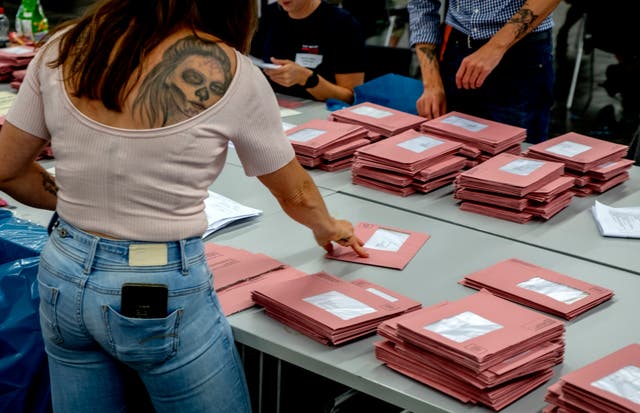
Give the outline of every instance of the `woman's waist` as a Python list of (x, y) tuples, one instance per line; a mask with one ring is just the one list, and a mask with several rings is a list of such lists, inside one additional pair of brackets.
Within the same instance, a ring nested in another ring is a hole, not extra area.
[(66, 203), (63, 198), (58, 198), (57, 211), (64, 220), (75, 227), (87, 233), (101, 238), (113, 240), (125, 240), (155, 242), (164, 242), (199, 237), (207, 230), (207, 219), (204, 209), (204, 204), (189, 211), (183, 210), (150, 208), (146, 210), (141, 209), (95, 205), (90, 207)]
[(115, 265), (136, 266), (162, 266), (174, 263), (180, 263), (186, 260), (191, 261), (201, 259), (204, 255), (204, 246), (200, 236), (169, 238), (165, 240), (158, 239), (154, 240), (123, 239), (97, 231), (84, 229), (62, 218), (58, 218), (49, 228), (56, 234), (52, 234), (58, 244), (65, 244), (71, 255), (77, 253), (80, 260), (86, 254), (94, 254), (98, 257), (103, 256)]

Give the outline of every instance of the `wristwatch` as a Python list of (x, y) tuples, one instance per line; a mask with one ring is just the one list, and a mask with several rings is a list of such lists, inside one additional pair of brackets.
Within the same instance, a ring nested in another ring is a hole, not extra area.
[(307, 89), (313, 88), (317, 86), (319, 82), (319, 77), (318, 75), (314, 70), (311, 75), (308, 78), (303, 86), (306, 90)]

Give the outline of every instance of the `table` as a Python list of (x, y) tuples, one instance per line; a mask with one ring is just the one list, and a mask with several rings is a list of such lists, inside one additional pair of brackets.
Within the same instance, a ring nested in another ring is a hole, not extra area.
[[(508, 258), (514, 257), (615, 290), (614, 299), (567, 323), (565, 362), (556, 368), (556, 375), (547, 383), (502, 411), (509, 413), (533, 412), (542, 409), (547, 385), (557, 381), (560, 376), (609, 353), (628, 343), (640, 341), (637, 329), (624, 327), (636, 325), (635, 300), (640, 287), (640, 278), (635, 274), (500, 237), (336, 192), (325, 197), (329, 210), (355, 222), (360, 221), (373, 222), (430, 233), (431, 237), (403, 271), (360, 265), (325, 259), (322, 251), (314, 242), (308, 231), (292, 221), (282, 213), (274, 213), (249, 231), (215, 236), (212, 241), (264, 253), (309, 273), (322, 270), (345, 279), (365, 278), (428, 305), (445, 300), (454, 300), (476, 292), (457, 283), (464, 275)], [(229, 317), (237, 341), (241, 343), (414, 412), (486, 412), (486, 408), (465, 405), (441, 393), (392, 371), (373, 356), (373, 344), (378, 338), (368, 337), (340, 347), (325, 346), (269, 318), (260, 310), (249, 310)]]
[[(524, 225), (460, 211), (453, 198), (451, 185), (427, 194), (418, 194), (403, 198), (351, 184), (350, 171), (332, 172), (309, 170), (333, 215), (356, 222), (363, 221), (430, 233), (431, 238), (403, 271), (361, 265), (326, 259), (309, 231), (286, 216), (273, 198), (257, 179), (245, 176), (235, 152), (230, 149), (225, 169), (210, 189), (244, 204), (264, 210), (264, 216), (248, 225), (214, 234), (207, 240), (263, 253), (309, 273), (322, 270), (346, 279), (364, 278), (429, 305), (444, 300), (454, 300), (476, 292), (457, 283), (463, 276), (507, 258), (515, 257), (613, 290), (616, 296), (611, 300), (567, 323), (565, 362), (556, 368), (551, 380), (503, 410), (507, 413), (536, 412), (543, 407), (546, 387), (563, 375), (633, 342), (640, 342), (635, 313), (637, 296), (640, 289), (640, 262), (632, 255), (638, 248), (637, 240), (602, 238), (597, 231), (589, 210), (595, 199), (614, 206), (632, 206), (640, 204), (640, 173), (636, 166), (631, 170), (631, 180), (601, 195), (575, 199), (570, 206), (547, 222), (532, 222)], [(490, 412), (488, 408), (466, 405), (389, 369), (374, 357), (373, 344), (379, 338), (370, 336), (339, 347), (325, 346), (267, 317), (261, 309), (253, 308), (229, 317), (237, 342), (414, 412)], [(303, 113), (283, 120), (297, 125), (313, 118), (324, 118), (328, 113), (321, 102), (308, 102), (300, 109)], [(51, 213), (16, 204), (16, 215), (46, 225)]]

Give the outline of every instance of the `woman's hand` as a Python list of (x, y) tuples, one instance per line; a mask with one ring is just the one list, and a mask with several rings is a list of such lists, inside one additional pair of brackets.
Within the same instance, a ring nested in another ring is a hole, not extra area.
[(333, 250), (333, 241), (344, 247), (351, 247), (356, 254), (361, 257), (367, 258), (369, 255), (363, 247), (364, 242), (355, 236), (353, 226), (349, 221), (343, 220), (334, 220), (335, 228), (331, 234), (319, 234), (313, 233), (318, 244), (324, 248), (330, 254)]

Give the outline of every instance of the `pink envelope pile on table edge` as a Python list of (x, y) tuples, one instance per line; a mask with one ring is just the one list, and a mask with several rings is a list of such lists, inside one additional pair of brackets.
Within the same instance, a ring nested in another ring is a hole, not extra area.
[(4, 48), (0, 48), (0, 81), (9, 81), (20, 82), (23, 80), (14, 78), (13, 72), (24, 70), (35, 55), (35, 47), (22, 45), (20, 46), (13, 46)]
[(350, 247), (335, 245), (333, 251), (325, 254), (326, 258), (369, 265), (399, 269), (403, 269), (430, 237), (428, 234), (369, 223), (359, 221), (354, 228), (354, 232), (357, 237), (364, 242), (364, 246), (370, 256), (366, 258), (359, 257)]
[(353, 106), (334, 111), (327, 117), (331, 121), (354, 124), (363, 126), (374, 134), (376, 140), (381, 138), (393, 136), (410, 129), (419, 129), (421, 124), (426, 120), (422, 117), (373, 103), (369, 102), (364, 102)]
[(303, 166), (331, 171), (342, 169), (350, 167), (354, 152), (359, 148), (371, 142), (367, 139), (368, 131), (363, 127), (356, 125), (334, 122), (323, 119), (314, 119), (290, 129), (285, 132), (289, 138), (299, 161)]
[(407, 130), (397, 135), (371, 144), (361, 148), (355, 152), (352, 168), (352, 183), (364, 186), (401, 196), (406, 196), (416, 191), (427, 192), (452, 182), (465, 165), (465, 158), (456, 155), (462, 147), (461, 143), (452, 141), (413, 130)]
[(421, 125), (420, 130), (426, 132), (437, 134), (445, 138), (463, 143), (468, 150), (467, 157), (482, 162), (493, 156), (504, 152), (516, 154), (521, 153), (520, 144), (526, 140), (526, 129), (455, 111), (451, 111), (439, 117), (426, 121)]
[(264, 308), (266, 314), (282, 323), (323, 344), (339, 345), (375, 332), (380, 322), (398, 315), (421, 308), (421, 303), (375, 284), (361, 279), (350, 282), (341, 279), (325, 272), (320, 272), (285, 282), (257, 288), (252, 292), (253, 300)]
[(520, 260), (513, 258), (508, 259), (476, 272), (467, 275), (458, 283), (478, 290), (485, 289), (497, 296), (518, 303), (568, 319), (572, 319), (579, 315), (612, 298), (614, 294), (611, 290)]
[(573, 190), (578, 196), (584, 196), (594, 193), (602, 193), (629, 179), (628, 171), (633, 164), (634, 160), (622, 159), (628, 154), (629, 146), (602, 140), (573, 132), (569, 132), (564, 134), (531, 146), (526, 151), (526, 157), (565, 163), (566, 175), (576, 178)]
[(390, 368), (466, 403), (483, 404), (496, 410), (500, 410), (545, 382), (553, 375), (553, 366), (562, 363), (564, 352), (564, 323), (560, 321), (495, 296), (484, 289), (465, 298), (452, 302), (444, 302), (403, 315), (381, 323), (377, 333), (385, 339), (375, 343), (375, 355)]
[(564, 164), (560, 162), (544, 161), (506, 153), (502, 153), (470, 169), (459, 174), (454, 183), (455, 188), (454, 197), (461, 201), (460, 210), (478, 213), (520, 223), (525, 223), (536, 217), (546, 221), (569, 205), (574, 195), (572, 188), (572, 178), (563, 176)]
[(221, 306), (226, 316), (242, 311), (255, 305), (251, 295), (253, 289), (306, 276), (307, 274), (263, 254), (250, 252), (245, 250), (213, 243), (205, 243), (205, 251), (207, 262), (213, 274), (214, 289), (215, 289)]
[(543, 409), (543, 413), (640, 413), (640, 344), (634, 343), (622, 348), (579, 369), (562, 376), (559, 381), (549, 387), (545, 400), (550, 404)]

